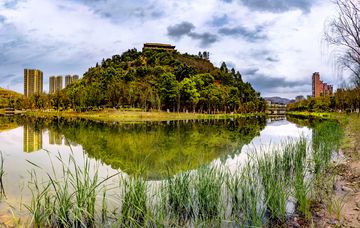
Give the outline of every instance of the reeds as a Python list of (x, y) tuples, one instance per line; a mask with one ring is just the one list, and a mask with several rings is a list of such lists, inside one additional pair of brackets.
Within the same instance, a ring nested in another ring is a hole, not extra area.
[[(60, 154), (56, 157), (62, 164), (61, 174), (54, 171), (47, 174), (49, 180), (38, 183), (35, 170), (30, 172), (32, 180), (28, 185), (32, 195), (32, 202), (25, 207), (31, 215), (30, 222), (36, 227), (46, 226), (73, 227), (182, 227), (194, 226), (198, 227), (213, 226), (220, 227), (225, 226), (256, 227), (275, 224), (284, 223), (293, 210), (289, 210), (293, 204), (293, 200), (297, 201), (295, 209), (306, 217), (310, 216), (310, 203), (312, 199), (313, 182), (317, 177), (330, 163), (333, 153), (339, 148), (340, 134), (339, 127), (334, 123), (325, 122), (315, 128), (312, 141), (303, 135), (298, 138), (288, 138), (277, 145), (250, 151), (248, 159), (233, 171), (224, 166), (213, 163), (199, 165), (196, 169), (185, 171), (171, 176), (172, 170), (168, 170), (168, 176), (158, 181), (148, 181), (144, 171), (128, 177), (121, 176), (115, 185), (107, 182), (112, 176), (100, 179), (96, 165), (92, 168), (89, 158), (84, 158), (84, 165), (80, 167), (71, 154), (66, 164)], [(336, 206), (340, 211), (343, 206), (343, 201), (339, 201)]]

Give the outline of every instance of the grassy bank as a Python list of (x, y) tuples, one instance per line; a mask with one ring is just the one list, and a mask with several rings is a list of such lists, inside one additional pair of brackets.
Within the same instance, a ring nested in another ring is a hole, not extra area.
[(354, 156), (354, 153), (357, 154), (360, 147), (360, 119), (359, 114), (355, 112), (351, 113), (326, 112), (288, 112), (285, 114), (291, 115), (308, 117), (312, 117), (324, 119), (328, 119), (335, 120), (339, 121), (343, 132), (344, 137), (342, 138), (341, 148), (344, 153), (350, 156)]
[[(317, 195), (315, 185), (317, 178), (331, 166), (333, 153), (338, 150), (341, 136), (339, 126), (335, 123), (330, 121), (316, 125), (312, 141), (302, 135), (298, 138), (289, 138), (278, 145), (248, 152), (249, 158), (246, 162), (239, 164), (231, 171), (229, 167), (216, 163), (199, 165), (195, 170), (181, 172), (175, 175), (170, 175), (159, 181), (146, 181), (146, 169), (132, 176), (116, 176), (103, 179), (98, 176), (97, 167), (92, 165), (88, 159), (84, 158), (84, 167), (80, 167), (72, 156), (65, 162), (59, 155), (54, 159), (59, 159), (63, 163), (62, 170), (47, 174), (47, 180), (38, 180), (37, 173), (42, 169), (34, 163), (35, 170), (29, 171), (32, 179), (26, 186), (32, 192), (32, 202), (24, 206), (30, 215), (28, 219), (23, 218), (21, 225), (39, 227), (49, 226), (62, 227), (188, 227), (225, 227), (229, 226), (254, 227), (282, 224), (287, 221), (293, 210), (285, 209), (296, 200), (295, 211), (309, 218), (311, 203)], [(168, 174), (172, 173), (169, 167)]]
[(116, 122), (122, 122), (145, 121), (149, 120), (154, 121), (184, 120), (199, 119), (227, 119), (244, 117), (261, 116), (266, 116), (266, 113), (235, 114), (231, 115), (230, 113), (226, 114), (204, 114), (180, 112), (172, 112), (168, 113), (164, 111), (160, 111), (156, 110), (151, 112), (144, 112), (140, 110), (133, 111), (127, 110), (124, 111), (120, 110), (107, 109), (109, 110), (82, 112), (63, 111), (59, 112), (30, 112), (32, 111), (21, 112), (26, 115), (35, 116), (57, 116), (62, 117), (81, 118), (93, 120)]

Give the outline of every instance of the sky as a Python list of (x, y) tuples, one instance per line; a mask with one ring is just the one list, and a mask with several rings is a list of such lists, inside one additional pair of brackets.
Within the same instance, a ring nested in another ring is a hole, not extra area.
[(230, 70), (233, 67), (240, 72), (245, 82), (249, 82), (263, 97), (276, 96), (293, 99), (298, 95), (311, 95), (311, 77), (314, 72), (319, 72), (324, 83), (332, 84), (337, 87), (339, 80), (332, 64), (330, 52), (321, 40), (325, 21), (336, 14), (335, 6), (328, 0), (155, 0), (0, 0), (0, 86), (23, 94), (23, 68), (42, 70), (44, 77), (44, 91), (49, 92), (49, 76), (78, 74), (81, 78), (86, 71), (104, 58), (110, 58), (116, 54), (120, 54), (134, 47), (141, 51), (144, 43), (161, 43), (174, 45), (179, 53), (197, 54), (204, 51), (210, 52), (210, 61), (218, 68), (224, 61)]

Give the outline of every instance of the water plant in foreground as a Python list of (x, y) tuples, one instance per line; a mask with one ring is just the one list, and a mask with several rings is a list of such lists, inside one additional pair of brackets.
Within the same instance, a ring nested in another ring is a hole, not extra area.
[[(72, 153), (67, 160), (59, 154), (55, 156), (61, 165), (60, 172), (55, 170), (53, 163), (53, 173), (46, 173), (47, 180), (39, 182), (37, 173), (33, 170), (29, 171), (32, 180), (26, 184), (32, 195), (31, 203), (24, 205), (30, 215), (28, 223), (36, 227), (46, 226), (67, 227), (199, 227), (211, 226), (222, 227), (228, 226), (257, 227), (266, 225), (283, 224), (293, 211), (289, 211), (288, 205), (292, 204), (291, 200), (296, 200), (297, 204), (295, 210), (309, 218), (310, 212), (310, 204), (313, 200), (314, 182), (329, 165), (334, 152), (339, 144), (340, 134), (336, 123), (322, 123), (315, 128), (312, 141), (303, 135), (298, 138), (288, 138), (279, 144), (252, 150), (248, 152), (248, 158), (233, 170), (217, 162), (200, 164), (195, 169), (180, 172), (171, 176), (172, 171), (167, 167), (169, 176), (159, 180), (147, 180), (145, 169), (131, 176), (115, 174), (101, 179), (98, 172), (98, 166), (92, 164), (89, 158), (84, 157), (82, 165), (78, 165)], [(332, 209), (338, 215), (344, 204), (344, 199), (332, 203)], [(118, 181), (114, 180), (108, 184), (109, 179), (118, 175)], [(42, 171), (41, 167), (29, 161), (33, 165)]]

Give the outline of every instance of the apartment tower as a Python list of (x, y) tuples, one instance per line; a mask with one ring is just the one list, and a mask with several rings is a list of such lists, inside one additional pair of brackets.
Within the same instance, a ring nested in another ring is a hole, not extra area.
[(73, 75), (72, 78), (72, 82), (74, 82), (78, 80), (79, 78), (79, 76), (77, 75)]
[(68, 85), (72, 82), (72, 76), (70, 75), (66, 75), (65, 78), (65, 89), (67, 86)]
[(42, 93), (43, 91), (43, 72), (39, 70), (31, 69), (24, 69), (24, 96), (28, 97), (35, 93)]
[(320, 97), (320, 77), (319, 72), (314, 72), (312, 76), (312, 95), (313, 99), (315, 97)]
[(66, 86), (73, 82), (77, 81), (79, 78), (79, 76), (77, 75), (70, 76), (72, 75), (69, 75), (65, 76), (65, 87), (68, 87)]
[(56, 87), (56, 78), (55, 76), (51, 76), (49, 79), (49, 93), (55, 93)]
[(60, 75), (56, 77), (55, 91), (56, 90), (62, 90), (63, 88), (63, 77)]
[(320, 81), (320, 77), (319, 72), (314, 72), (312, 78), (312, 97), (317, 97), (331, 95), (333, 94), (333, 86), (326, 83), (323, 83), (323, 81)]

